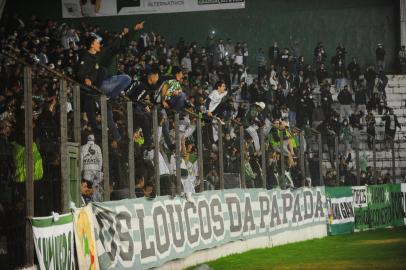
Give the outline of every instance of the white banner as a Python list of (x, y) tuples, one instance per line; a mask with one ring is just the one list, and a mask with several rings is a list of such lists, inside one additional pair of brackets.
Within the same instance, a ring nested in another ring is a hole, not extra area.
[(66, 215), (37, 218), (33, 218), (32, 223), (33, 235), (35, 247), (39, 265), (41, 270), (60, 270), (58, 269), (75, 270), (74, 242), (73, 219), (72, 214), (64, 214)]
[(367, 207), (368, 201), (367, 186), (354, 186), (352, 187), (353, 193), (353, 206), (354, 208)]
[(328, 200), (329, 218), (329, 224), (333, 225), (336, 224), (342, 224), (350, 222), (354, 222), (353, 199), (352, 197), (344, 197), (340, 198), (332, 198)]
[(245, 8), (245, 0), (62, 0), (62, 14), (63, 18), (76, 18), (85, 17), (108, 16), (124, 15), (145, 14), (170, 13), (200, 11), (231, 9), (240, 9)]

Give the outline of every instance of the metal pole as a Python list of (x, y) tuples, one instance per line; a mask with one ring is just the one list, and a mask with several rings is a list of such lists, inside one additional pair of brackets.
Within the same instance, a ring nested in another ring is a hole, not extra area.
[(394, 138), (392, 139), (391, 137), (392, 153), (392, 183), (396, 183), (395, 166), (396, 165), (395, 162), (395, 143)]
[(80, 206), (81, 196), (80, 188), (81, 178), (81, 169), (82, 171), (80, 159), (81, 153), (81, 118), (80, 97), (80, 87), (77, 83), (73, 87), (73, 98), (74, 120), (74, 140), (78, 145), (78, 156), (76, 164), (77, 168), (77, 172), (78, 176), (77, 180), (76, 191), (74, 191), (78, 194), (74, 197), (76, 197), (76, 205)]
[[(33, 171), (33, 154), (32, 150), (33, 146), (33, 131), (32, 102), (32, 70), (28, 67), (24, 67), (24, 98), (25, 120), (25, 146), (26, 150), (25, 153), (26, 175), (25, 183), (26, 195), (26, 216), (29, 218), (34, 216), (34, 194)], [(34, 264), (34, 246), (31, 225), (29, 221), (27, 220), (25, 228), (25, 246), (26, 264), (30, 266)]]
[(155, 184), (156, 196), (159, 196), (161, 192), (160, 191), (160, 179), (159, 160), (159, 150), (158, 131), (158, 111), (156, 105), (153, 110), (153, 125), (154, 135), (153, 133), (154, 139), (154, 159), (155, 179)]
[[(284, 148), (283, 143), (284, 145), (284, 134), (285, 130), (281, 130), (280, 133), (281, 131), (279, 138), (280, 136), (280, 156), (281, 170), (281, 174), (280, 181), (278, 181), (278, 184), (280, 188), (281, 181), (284, 185), (285, 184), (285, 163)], [(284, 188), (286, 186), (283, 186), (283, 187)]]
[(197, 136), (198, 148), (197, 146), (198, 152), (198, 158), (197, 163), (198, 161), (198, 175), (200, 183), (200, 192), (203, 192), (204, 190), (204, 181), (203, 162), (203, 152), (202, 133), (202, 124), (200, 116), (199, 118), (198, 116), (196, 120), (197, 122)]
[(175, 143), (176, 147), (175, 151), (176, 171), (176, 192), (179, 196), (181, 193), (181, 166), (180, 168), (181, 162), (181, 155), (180, 151), (181, 147), (180, 137), (179, 130), (179, 113), (175, 113), (175, 119), (174, 117), (175, 125)]
[(318, 140), (319, 158), (319, 167), (320, 181), (320, 185), (323, 186), (324, 186), (323, 172), (322, 168), (323, 158), (322, 139), (321, 133), (318, 133)]
[(376, 141), (375, 137), (372, 138), (373, 146), (373, 171), (372, 175), (374, 180), (374, 183), (377, 184), (376, 169)]
[[(80, 110), (81, 112), (80, 104), (81, 100), (80, 99), (80, 86), (78, 85), (74, 85), (73, 88), (73, 95), (74, 123), (74, 141), (77, 142), (80, 146), (81, 142), (81, 119)], [(80, 160), (78, 158), (78, 164), (80, 164)]]
[(240, 148), (240, 154), (241, 166), (240, 170), (241, 172), (240, 174), (241, 188), (246, 188), (245, 173), (245, 147), (244, 134), (244, 130), (243, 126), (240, 126)]
[(219, 168), (219, 172), (220, 190), (224, 190), (224, 172), (223, 153), (223, 139), (222, 124), (220, 123), (218, 123), (218, 148)]
[(335, 159), (335, 163), (336, 177), (337, 182), (338, 184), (340, 180), (339, 163), (339, 142), (338, 137), (336, 134), (334, 139), (335, 141), (335, 151), (334, 155)]
[(261, 157), (262, 175), (262, 187), (266, 189), (267, 176), (266, 171), (266, 158), (265, 139), (264, 130), (262, 127), (259, 131), (260, 133), (261, 153)]
[(129, 197), (134, 199), (135, 195), (135, 181), (134, 154), (134, 147), (133, 132), (134, 134), (133, 125), (133, 106), (132, 102), (127, 102), (127, 125), (128, 131), (127, 129), (129, 143), (128, 148), (129, 146), (128, 155), (128, 177), (129, 185), (128, 183), (129, 191)]
[(299, 139), (300, 147), (299, 149), (300, 153), (299, 152), (300, 158), (300, 166), (302, 177), (302, 185), (304, 188), (305, 184), (306, 174), (305, 167), (304, 150), (304, 146), (305, 142), (304, 138), (303, 133), (304, 132), (300, 131)]
[(359, 153), (359, 140), (358, 136), (354, 136), (355, 140), (355, 146), (356, 162), (356, 169), (357, 183), (358, 187), (360, 184), (360, 178), (361, 172), (360, 174)]
[(101, 95), (100, 97), (100, 101), (102, 132), (102, 154), (103, 160), (102, 158), (103, 164), (103, 179), (104, 197), (104, 201), (109, 201), (110, 199), (110, 194), (109, 171), (109, 149), (108, 134), (107, 111), (107, 99), (105, 95)]
[(70, 199), (70, 185), (69, 181), (70, 181), (68, 173), (68, 164), (67, 139), (68, 128), (67, 125), (67, 84), (66, 80), (61, 79), (60, 82), (59, 100), (60, 106), (60, 150), (61, 172), (61, 199), (62, 213), (67, 213), (69, 209)]

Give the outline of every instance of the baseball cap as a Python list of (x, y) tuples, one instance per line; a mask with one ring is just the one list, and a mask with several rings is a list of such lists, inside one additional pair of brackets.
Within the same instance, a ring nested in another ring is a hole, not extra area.
[(264, 102), (256, 102), (254, 103), (262, 109), (262, 110), (265, 109), (265, 105), (266, 106)]

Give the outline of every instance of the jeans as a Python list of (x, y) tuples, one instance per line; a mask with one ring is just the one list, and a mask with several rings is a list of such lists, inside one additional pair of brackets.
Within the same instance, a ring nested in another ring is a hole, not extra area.
[(346, 84), (346, 79), (344, 78), (337, 78), (336, 80), (335, 87), (337, 92), (339, 92), (343, 89)]
[(252, 137), (255, 149), (258, 154), (261, 151), (259, 137), (257, 132), (258, 126), (255, 124), (250, 126), (245, 130), (249, 133), (249, 135)]
[(108, 128), (111, 133), (113, 139), (117, 141), (119, 141), (121, 140), (121, 136), (116, 124), (115, 124), (113, 116), (112, 108), (110, 103), (108, 101), (107, 104), (107, 118)]
[(294, 111), (289, 111), (288, 114), (288, 119), (290, 127), (292, 127), (296, 126), (296, 112)]
[(351, 116), (352, 110), (351, 105), (342, 105), (341, 103), (340, 108), (340, 118), (341, 120), (348, 119), (349, 119), (350, 114)]
[(167, 146), (170, 147), (173, 145), (172, 138), (171, 140), (170, 133), (169, 122), (166, 110), (163, 107), (160, 112), (162, 112), (161, 113), (160, 117), (164, 119), (163, 121), (162, 128), (162, 133), (164, 137), (164, 140)]
[(121, 92), (125, 90), (125, 89), (131, 82), (131, 77), (125, 74), (121, 75), (118, 75), (112, 76), (102, 81), (102, 83), (100, 87), (101, 89), (106, 95), (107, 96), (111, 98), (114, 98), (120, 95)]
[[(102, 83), (100, 87), (103, 92), (110, 98), (114, 98), (120, 95), (121, 92), (125, 90), (131, 82), (131, 77), (125, 74), (119, 75), (112, 76), (102, 81)], [(113, 115), (111, 106), (108, 102), (107, 110), (107, 114), (108, 126), (112, 134), (112, 137), (116, 140), (120, 140), (121, 136), (113, 119)]]
[(186, 93), (182, 92), (177, 95), (178, 96), (173, 96), (169, 101), (171, 109), (173, 109), (179, 112), (183, 111), (183, 110), (185, 106), (186, 97)]

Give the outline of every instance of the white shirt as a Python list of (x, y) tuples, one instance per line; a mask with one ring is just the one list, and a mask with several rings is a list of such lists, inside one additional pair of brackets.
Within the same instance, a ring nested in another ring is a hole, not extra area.
[(243, 56), (241, 55), (235, 55), (235, 58), (234, 63), (238, 65), (243, 65)]
[(181, 64), (182, 68), (186, 69), (188, 71), (186, 72), (191, 72), (192, 70), (192, 66), (191, 59), (188, 57), (183, 57), (181, 61)]
[(210, 100), (208, 111), (211, 112), (213, 112), (221, 102), (222, 98), (227, 95), (227, 91), (220, 93), (219, 91), (215, 90), (211, 92), (209, 96)]
[(100, 147), (92, 141), (88, 141), (87, 144), (83, 145), (81, 148), (81, 165), (82, 171), (90, 170), (93, 171), (101, 171), (102, 167), (102, 153)]

